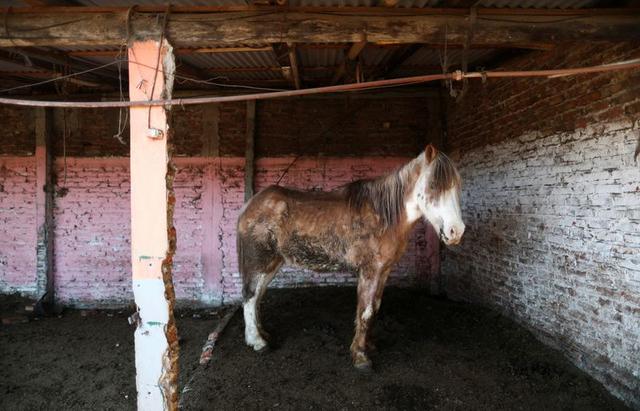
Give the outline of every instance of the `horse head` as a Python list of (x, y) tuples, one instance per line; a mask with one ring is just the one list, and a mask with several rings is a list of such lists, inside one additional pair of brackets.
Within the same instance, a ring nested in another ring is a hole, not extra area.
[(451, 161), (444, 153), (440, 152), (433, 146), (429, 144), (422, 155), (422, 167), (420, 175), (412, 194), (412, 203), (422, 217), (426, 218), (438, 233), (441, 240), (448, 245), (455, 245), (460, 243), (465, 229), (461, 214), (460, 199), (461, 180), (457, 170)]

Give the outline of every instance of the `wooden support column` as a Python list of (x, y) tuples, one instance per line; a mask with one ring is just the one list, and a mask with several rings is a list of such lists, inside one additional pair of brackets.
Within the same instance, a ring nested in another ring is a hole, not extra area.
[[(176, 410), (178, 402), (177, 382), (178, 374), (178, 338), (173, 313), (175, 297), (172, 280), (172, 261), (175, 248), (176, 234), (173, 225), (173, 208), (175, 204), (173, 189), (174, 169), (170, 161), (168, 142), (171, 138), (169, 108), (156, 106), (151, 108), (135, 107), (130, 108), (131, 229), (132, 265), (133, 288), (135, 300), (138, 310), (138, 320), (135, 332), (135, 349), (137, 397), (138, 410)], [(171, 98), (175, 65), (172, 47), (165, 39), (162, 45), (156, 40), (134, 41), (129, 48), (129, 94), (131, 100)]]
[[(425, 223), (425, 230), (426, 256), (429, 273), (424, 286), (427, 287), (432, 295), (438, 295), (443, 292), (442, 277), (440, 268), (441, 258), (441, 244), (439, 235), (429, 223)], [(446, 116), (442, 91), (440, 90), (438, 94), (427, 99), (428, 104), (427, 109), (428, 123), (426, 139), (428, 144), (433, 144), (439, 150), (446, 152), (445, 142), (446, 126)]]
[(256, 100), (247, 101), (246, 110), (246, 139), (245, 162), (245, 202), (249, 200), (254, 194), (254, 160), (255, 126), (256, 104)]
[(51, 109), (41, 108), (35, 108), (35, 115), (36, 149), (35, 153), (36, 165), (36, 212), (37, 244), (36, 248), (37, 268), (36, 278), (37, 288), (37, 296), (42, 298), (42, 303), (54, 303), (53, 250), (53, 199), (52, 168), (53, 164), (51, 144), (52, 116)]

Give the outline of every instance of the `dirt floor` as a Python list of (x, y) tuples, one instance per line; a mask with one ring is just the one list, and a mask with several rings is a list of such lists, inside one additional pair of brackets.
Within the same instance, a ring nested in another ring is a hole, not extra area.
[[(624, 405), (612, 397), (596, 382), (564, 360), (561, 355), (536, 341), (530, 333), (502, 316), (480, 307), (431, 298), (417, 290), (387, 289), (376, 327), (377, 353), (373, 356), (375, 373), (363, 374), (351, 368), (348, 348), (352, 335), (356, 290), (349, 288), (324, 288), (320, 289), (269, 290), (263, 310), (265, 328), (271, 333), (274, 349), (262, 354), (255, 353), (243, 344), (242, 321), (240, 312), (232, 319), (221, 340), (208, 367), (194, 372), (203, 342), (218, 320), (220, 313), (208, 310), (182, 311), (178, 314), (181, 343), (181, 390), (187, 380), (192, 379), (182, 401), (186, 410), (223, 409), (380, 409), (403, 410), (453, 409), (497, 410), (606, 410), (625, 409)], [(0, 410), (126, 410), (135, 408), (135, 385), (133, 347), (133, 329), (125, 320), (130, 311), (66, 311), (60, 316), (0, 326)], [(20, 308), (23, 302), (12, 297), (3, 297), (0, 301), (0, 312), (5, 315)]]

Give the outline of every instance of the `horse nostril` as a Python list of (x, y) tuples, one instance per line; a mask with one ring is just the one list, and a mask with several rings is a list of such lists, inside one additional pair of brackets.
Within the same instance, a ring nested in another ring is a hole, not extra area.
[(456, 231), (455, 228), (451, 228), (450, 231), (450, 238), (455, 238)]

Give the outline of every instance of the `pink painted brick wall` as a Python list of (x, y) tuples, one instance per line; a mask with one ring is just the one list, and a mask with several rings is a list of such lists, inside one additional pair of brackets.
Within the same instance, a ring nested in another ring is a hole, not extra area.
[[(56, 197), (54, 259), (57, 297), (63, 302), (90, 305), (95, 303), (114, 304), (132, 300), (130, 257), (130, 203), (129, 158), (81, 158), (67, 160), (66, 183), (64, 179), (64, 166), (59, 160), (56, 165), (56, 174), (60, 176), (57, 188), (66, 187), (68, 194)], [(202, 240), (201, 211), (202, 165), (185, 165), (179, 167), (174, 182), (177, 204), (174, 217), (178, 236), (178, 251), (174, 260), (174, 279), (178, 299), (198, 301), (202, 287), (200, 244)]]
[(128, 158), (115, 158), (93, 159), (67, 159), (66, 178), (63, 164), (58, 159), (55, 169), (58, 179), (56, 188), (59, 193), (62, 188), (69, 189), (65, 196), (56, 195), (54, 214), (55, 229), (54, 240), (54, 262), (56, 295), (62, 302), (84, 304), (92, 302), (106, 304), (132, 300), (130, 257), (130, 222), (129, 173)]
[[(61, 158), (56, 161), (57, 182), (54, 215), (54, 265), (57, 297), (64, 303), (88, 306), (121, 304), (132, 301), (130, 257), (130, 207), (129, 158), (67, 158), (66, 170)], [(241, 281), (237, 267), (235, 241), (235, 224), (243, 203), (244, 181), (244, 158), (175, 158), (177, 170), (174, 186), (177, 201), (174, 216), (178, 236), (177, 251), (174, 261), (174, 281), (178, 300), (207, 303), (220, 302), (220, 297), (212, 301), (211, 296), (221, 292), (223, 301), (234, 301), (241, 297)], [(0, 162), (3, 190), (0, 194), (0, 217), (4, 234), (0, 240), (0, 291), (12, 290), (33, 291), (35, 286), (35, 166), (32, 156)], [(379, 175), (406, 162), (408, 158), (300, 158), (290, 169), (280, 184), (305, 189), (331, 189), (355, 179)], [(425, 227), (418, 227), (406, 254), (392, 275), (390, 283), (411, 283), (430, 271), (425, 245)], [(295, 269), (285, 269), (274, 281), (274, 287), (340, 284), (353, 284), (355, 279), (352, 273), (318, 274)], [(257, 190), (275, 183), (284, 169), (292, 162), (291, 158), (258, 159), (256, 177)], [(207, 214), (205, 200), (213, 195), (212, 210)], [(211, 269), (204, 266), (205, 254), (214, 262)], [(214, 244), (204, 244), (204, 238), (215, 239)], [(214, 178), (213, 184), (207, 184), (206, 178)]]
[(0, 292), (20, 292), (32, 295), (36, 289), (36, 211), (35, 200), (36, 180), (35, 157), (24, 157), (6, 158), (0, 157)]

